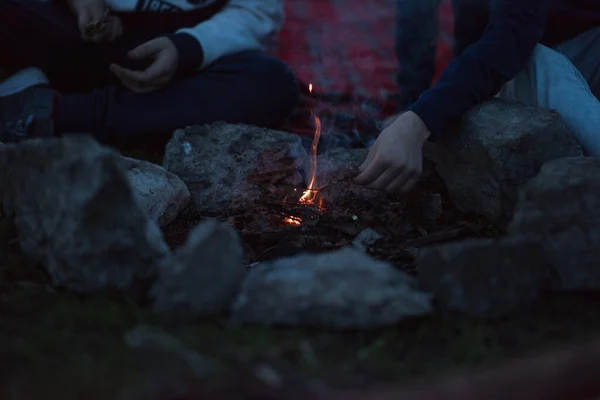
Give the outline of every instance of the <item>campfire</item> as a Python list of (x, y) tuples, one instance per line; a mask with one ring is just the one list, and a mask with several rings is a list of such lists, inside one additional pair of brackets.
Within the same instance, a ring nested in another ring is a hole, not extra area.
[[(315, 188), (317, 169), (317, 155), (318, 145), (321, 134), (321, 120), (311, 109), (311, 118), (314, 122), (315, 130), (309, 156), (309, 169), (308, 173), (310, 178), (308, 186), (303, 192), (302, 196), (297, 201), (297, 203), (308, 206), (314, 206), (319, 212), (324, 209), (323, 199), (319, 195), (319, 191)], [(302, 218), (295, 216), (288, 216), (282, 221), (286, 224), (291, 225), (301, 225), (303, 221)], [(313, 89), (313, 84), (309, 83), (309, 92), (312, 93)]]

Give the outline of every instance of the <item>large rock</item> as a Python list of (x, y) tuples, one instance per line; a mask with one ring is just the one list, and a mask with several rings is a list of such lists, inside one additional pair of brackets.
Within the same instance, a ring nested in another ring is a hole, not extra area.
[(249, 126), (218, 123), (208, 126), (196, 126), (177, 131), (167, 146), (164, 161), (164, 168), (182, 178), (190, 190), (194, 204), (199, 211), (211, 215), (219, 215), (233, 208), (246, 207), (262, 194), (261, 184), (287, 184), (303, 187), (303, 180), (300, 171), (306, 156), (306, 151), (299, 136), (284, 132)]
[(207, 220), (198, 225), (190, 234), (186, 243), (176, 251), (173, 256), (164, 260), (159, 276), (152, 289), (152, 296), (154, 300), (154, 311), (194, 317), (217, 314), (228, 311), (233, 300), (237, 294), (246, 271), (243, 261), (243, 249), (236, 231), (230, 225), (213, 220)]
[(495, 317), (510, 313), (536, 300), (542, 291), (552, 284), (553, 270), (545, 260), (542, 248), (536, 238), (511, 237), (498, 240), (486, 239), (473, 239), (466, 241), (422, 249), (419, 258), (419, 278), (422, 288), (434, 294), (439, 307), (460, 311), (475, 317)]
[(172, 173), (167, 171), (159, 165), (150, 162), (129, 158), (124, 158), (123, 162), (127, 171), (127, 175), (137, 200), (141, 208), (146, 212), (149, 217), (161, 226), (165, 226), (174, 220), (185, 207), (189, 204), (190, 194), (188, 189), (182, 180)]
[(345, 248), (338, 251), (320, 254), (302, 254), (294, 257), (281, 259), (256, 266), (244, 281), (241, 292), (233, 306), (232, 319), (237, 322), (294, 326), (314, 326), (328, 328), (368, 328), (394, 324), (406, 318), (430, 314), (432, 310), (431, 296), (416, 289), (414, 279), (389, 264), (375, 260), (356, 249)]
[(526, 234), (538, 237), (560, 278), (560, 286), (563, 290), (600, 289), (600, 159), (584, 157), (573, 157), (552, 161), (543, 166), (539, 175), (529, 182), (521, 191), (514, 217), (509, 226), (509, 233), (516, 235)]
[(431, 158), (436, 164), (436, 169), (444, 181), (455, 205), (463, 211), (477, 213), (504, 228), (512, 216), (519, 188), (537, 174), (544, 163), (558, 158), (582, 155), (582, 150), (556, 112), (498, 99), (495, 99), (475, 107), (466, 114), (462, 126), (457, 135), (449, 135), (433, 146), (427, 146), (426, 156)]
[(33, 140), (16, 145), (5, 145), (0, 150), (0, 193), (5, 212), (13, 218), (18, 231), (21, 247), (25, 254), (42, 264), (48, 271), (54, 283), (82, 293), (106, 288), (130, 289), (137, 280), (151, 279), (156, 272), (158, 263), (170, 253), (158, 227), (139, 207), (131, 187), (120, 155), (98, 144), (89, 137), (70, 136), (59, 139)]

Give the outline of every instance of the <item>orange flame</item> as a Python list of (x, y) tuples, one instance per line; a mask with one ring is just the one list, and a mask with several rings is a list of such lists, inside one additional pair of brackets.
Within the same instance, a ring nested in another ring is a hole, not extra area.
[[(323, 207), (323, 202), (321, 198), (317, 199), (318, 190), (314, 189), (317, 170), (317, 154), (318, 144), (321, 134), (321, 121), (319, 117), (314, 114), (311, 109), (311, 114), (314, 119), (315, 125), (315, 132), (311, 148), (309, 170), (310, 181), (308, 185), (308, 189), (304, 190), (303, 195), (300, 197), (299, 202), (306, 205), (315, 205), (315, 203), (320, 211)], [(301, 225), (303, 221), (302, 218), (292, 216), (284, 218), (283, 222), (289, 225)], [(309, 83), (309, 92), (313, 92), (313, 84)]]
[[(300, 203), (309, 204), (313, 204), (315, 200), (317, 191), (314, 188), (316, 178), (317, 168), (317, 153), (318, 143), (320, 138), (321, 132), (321, 123), (320, 118), (311, 112), (315, 122), (315, 132), (313, 140), (311, 147), (310, 162), (310, 181), (308, 185), (308, 189), (304, 191), (303, 196), (299, 199)], [(312, 83), (309, 83), (309, 90), (312, 94), (313, 87)]]

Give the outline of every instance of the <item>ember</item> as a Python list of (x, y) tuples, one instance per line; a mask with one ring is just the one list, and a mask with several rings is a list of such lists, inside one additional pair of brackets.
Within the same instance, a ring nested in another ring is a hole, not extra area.
[(304, 221), (301, 218), (293, 216), (291, 216), (284, 219), (284, 222), (290, 225), (302, 225), (300, 224)]

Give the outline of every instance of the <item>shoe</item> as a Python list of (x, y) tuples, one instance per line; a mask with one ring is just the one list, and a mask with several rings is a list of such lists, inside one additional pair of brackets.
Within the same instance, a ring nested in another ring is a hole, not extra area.
[(7, 96), (20, 92), (30, 87), (37, 86), (45, 86), (49, 85), (49, 81), (44, 72), (37, 68), (31, 67), (17, 72), (0, 82), (0, 97)]
[(7, 143), (16, 143), (30, 138), (49, 137), (53, 136), (53, 113), (54, 103), (58, 93), (49, 87), (37, 86), (30, 86), (20, 91), (4, 96), (0, 96), (0, 142)]

